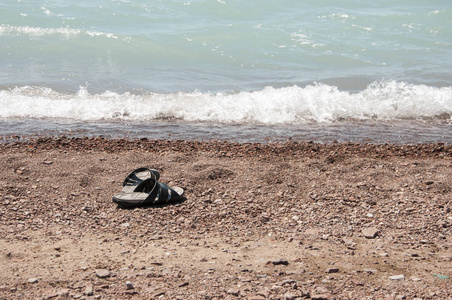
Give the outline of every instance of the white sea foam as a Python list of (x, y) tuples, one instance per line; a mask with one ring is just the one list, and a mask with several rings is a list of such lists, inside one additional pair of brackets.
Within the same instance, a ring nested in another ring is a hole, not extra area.
[(185, 93), (155, 93), (139, 94), (106, 92), (99, 94), (89, 94), (86, 88), (80, 88), (77, 94), (70, 95), (58, 93), (48, 88), (23, 87), (0, 91), (0, 118), (58, 118), (89, 121), (112, 120), (117, 119), (135, 121), (141, 121), (161, 119), (179, 119), (187, 121), (216, 122), (226, 123), (237, 122), (242, 123), (283, 124), (313, 122), (335, 122), (349, 119), (364, 120), (368, 119), (379, 120), (432, 119), (438, 118), (452, 120), (452, 87), (439, 88), (422, 85), (413, 85), (402, 82), (391, 81), (370, 84), (364, 91), (353, 93), (338, 90), (336, 87), (323, 84), (311, 85), (303, 88), (296, 86), (281, 88), (268, 87), (258, 91), (233, 93), (203, 93), (199, 92)]
[(0, 25), (0, 36), (10, 36), (27, 35), (32, 38), (58, 34), (66, 38), (70, 38), (79, 36), (85, 34), (92, 37), (99, 36), (104, 36), (108, 38), (118, 39), (118, 38), (115, 34), (111, 33), (100, 32), (92, 31), (86, 31), (79, 29), (61, 27), (57, 28), (46, 28), (26, 26), (18, 26), (4, 25)]
[(311, 37), (302, 30), (299, 30), (298, 32), (291, 34), (291, 40), (300, 45), (309, 45), (313, 44)]

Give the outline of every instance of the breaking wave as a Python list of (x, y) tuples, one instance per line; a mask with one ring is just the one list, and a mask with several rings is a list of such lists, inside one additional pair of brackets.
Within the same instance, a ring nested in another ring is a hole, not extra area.
[(250, 92), (224, 93), (185, 92), (171, 93), (134, 92), (118, 93), (106, 91), (98, 94), (91, 94), (86, 87), (81, 87), (77, 94), (63, 94), (49, 88), (24, 86), (0, 91), (0, 118), (65, 119), (88, 121), (111, 121), (115, 120), (134, 121), (149, 121), (163, 119), (178, 119), (186, 121), (230, 123), (291, 124), (314, 122), (337, 122), (345, 120), (408, 120), (431, 119), (452, 120), (452, 87), (439, 88), (396, 81), (373, 82), (364, 90), (354, 93), (340, 90), (336, 87), (324, 84), (316, 84), (303, 87), (295, 86), (279, 88), (267, 87), (261, 90)]

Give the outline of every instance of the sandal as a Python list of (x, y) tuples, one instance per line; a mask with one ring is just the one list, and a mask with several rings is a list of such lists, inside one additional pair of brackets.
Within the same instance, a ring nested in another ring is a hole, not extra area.
[[(179, 187), (172, 188), (165, 184), (158, 182), (158, 180), (151, 175), (151, 177), (143, 180), (135, 185), (131, 185), (124, 192), (124, 186), (122, 192), (113, 196), (113, 201), (121, 207), (128, 208), (149, 205), (165, 204), (171, 202), (179, 201), (183, 199), (184, 190)], [(129, 182), (130, 180), (128, 175), (125, 182)], [(133, 174), (130, 178), (134, 178)], [(133, 191), (129, 191), (133, 188)]]

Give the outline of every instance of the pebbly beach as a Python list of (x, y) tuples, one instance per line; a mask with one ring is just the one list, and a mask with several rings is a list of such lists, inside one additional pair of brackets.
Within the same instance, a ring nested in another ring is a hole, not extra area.
[[(127, 140), (123, 139), (48, 137), (26, 139), (16, 137), (9, 139), (3, 138), (0, 144), (1, 167), (0, 172), (0, 263), (1, 271), (0, 298), (5, 299), (448, 299), (452, 297), (451, 213), (452, 177), (452, 146), (442, 143), (414, 145), (291, 142), (261, 144), (212, 141)], [(159, 170), (161, 183), (185, 188), (185, 199), (174, 203), (121, 210), (112, 200), (112, 196), (121, 190), (124, 178), (132, 169), (143, 166)]]

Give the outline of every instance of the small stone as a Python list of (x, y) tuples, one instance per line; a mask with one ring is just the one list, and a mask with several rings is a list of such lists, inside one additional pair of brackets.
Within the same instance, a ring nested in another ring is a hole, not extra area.
[(248, 296), (247, 299), (248, 300), (265, 300), (266, 298), (262, 296), (258, 295), (250, 295), (252, 296)]
[(274, 265), (285, 265), (285, 266), (289, 265), (289, 262), (287, 260), (283, 259), (279, 259), (279, 260), (272, 261), (271, 263)]
[(296, 282), (297, 281), (292, 279), (288, 279), (281, 282), (281, 284), (282, 286), (291, 284), (295, 284)]
[(212, 203), (219, 205), (223, 204), (224, 203), (222, 199), (217, 199)]
[(261, 296), (265, 298), (269, 298), (270, 294), (270, 291), (267, 289), (263, 289), (265, 290), (261, 290), (256, 293), (258, 294), (256, 295)]
[(157, 298), (166, 294), (165, 293), (164, 291), (160, 291), (162, 292), (158, 292), (154, 294), (152, 298), (155, 299), (153, 298)]
[(226, 292), (229, 294), (235, 296), (239, 296), (240, 292), (238, 289), (230, 289)]
[(328, 300), (329, 298), (327, 294), (312, 294), (310, 295), (312, 300)]
[(323, 234), (321, 238), (323, 240), (328, 240), (330, 236), (329, 234)]
[(369, 268), (363, 269), (363, 271), (367, 273), (373, 274), (377, 273), (377, 270), (375, 269)]
[(283, 299), (286, 300), (292, 300), (298, 298), (298, 296), (294, 294), (288, 293), (287, 293), (283, 295)]
[(53, 164), (53, 161), (49, 160), (41, 162), (46, 165), (50, 165)]
[(135, 288), (134, 287), (133, 284), (129, 281), (128, 281), (124, 284), (126, 284), (126, 288), (127, 290), (131, 290)]
[(110, 272), (108, 270), (104, 269), (98, 269), (95, 271), (97, 276), (100, 278), (105, 278), (110, 277)]
[(327, 268), (325, 272), (328, 273), (335, 273), (339, 272), (339, 269), (337, 268)]
[(92, 284), (88, 284), (85, 288), (84, 295), (88, 296), (92, 296), (94, 294), (93, 290), (93, 286)]
[(354, 279), (352, 279), (351, 282), (356, 286), (364, 286), (364, 283), (361, 281)]
[(62, 289), (57, 292), (58, 296), (60, 296), (59, 299), (69, 299), (70, 295), (70, 290), (68, 289)]
[(392, 280), (399, 281), (403, 281), (405, 280), (405, 276), (403, 275), (396, 275), (388, 277)]
[(39, 279), (37, 278), (29, 278), (28, 281), (30, 283), (35, 284), (33, 283), (38, 283)]
[(364, 237), (368, 239), (373, 239), (377, 236), (379, 232), (378, 229), (372, 227), (370, 228), (363, 229), (362, 234), (363, 232)]
[(54, 290), (50, 290), (44, 293), (44, 297), (42, 298), (46, 299), (50, 299), (57, 298), (59, 295), (59, 293)]
[(129, 228), (130, 226), (130, 224), (128, 223), (122, 223), (120, 226), (124, 228)]

